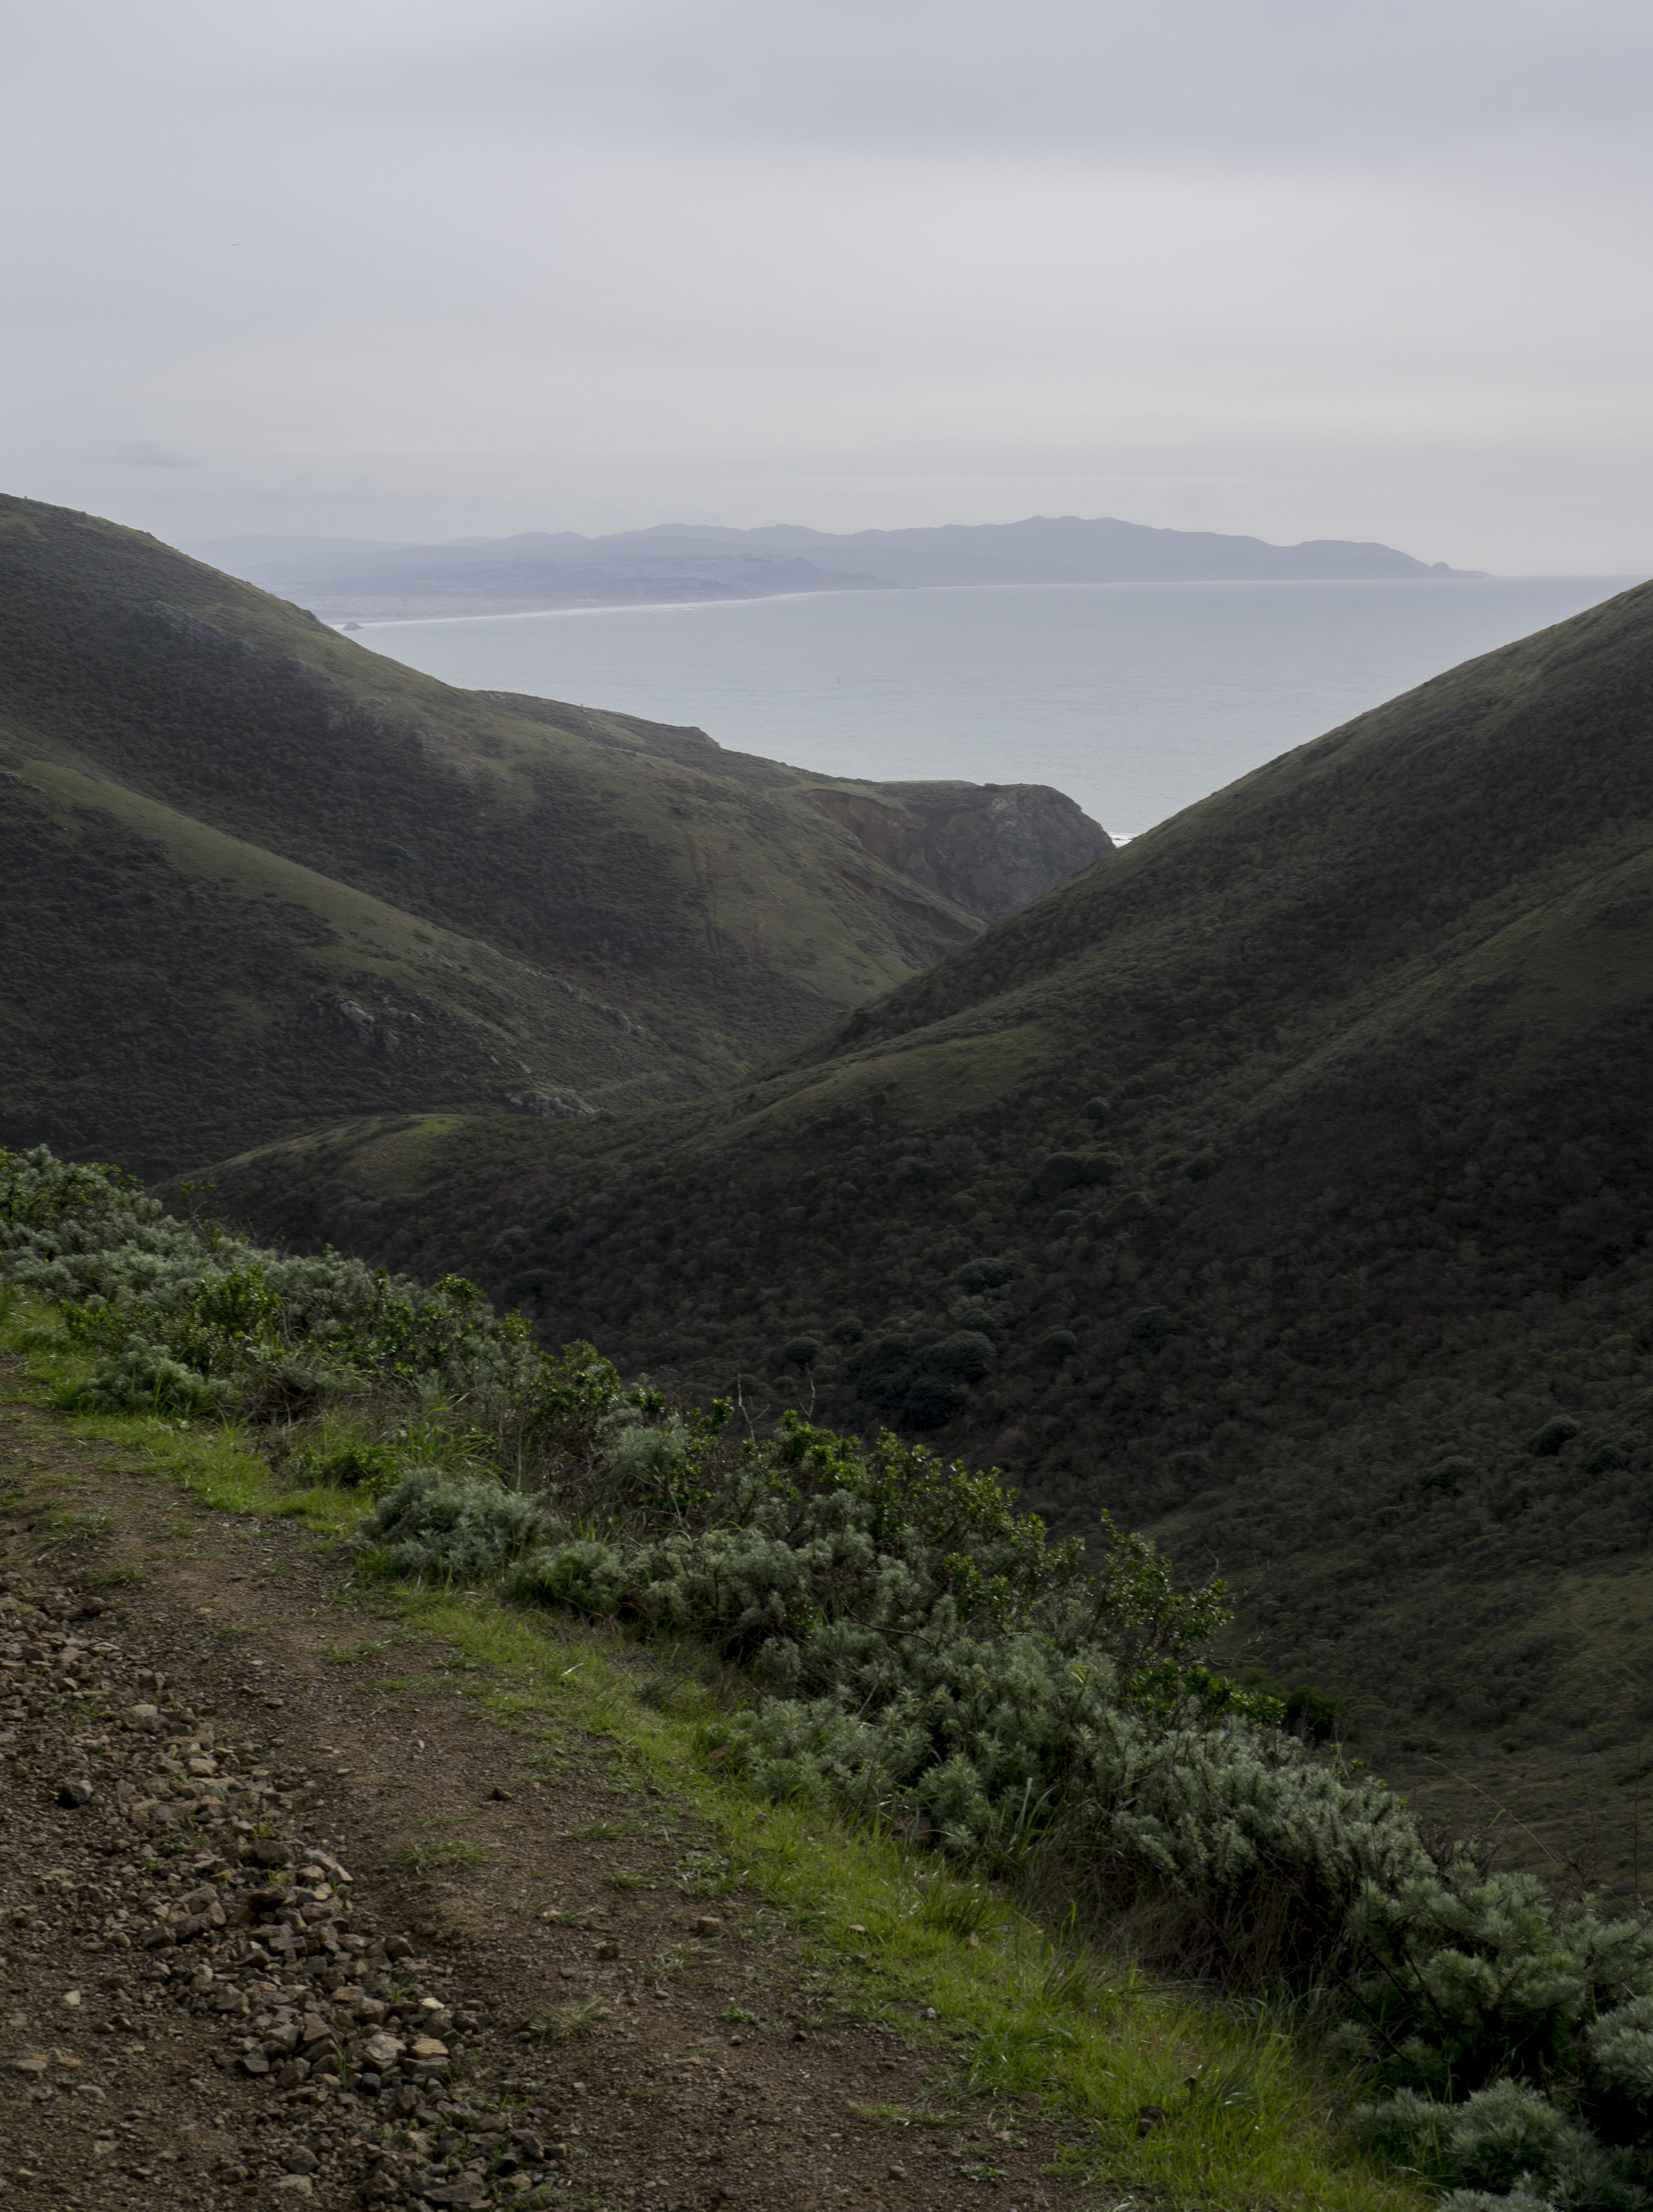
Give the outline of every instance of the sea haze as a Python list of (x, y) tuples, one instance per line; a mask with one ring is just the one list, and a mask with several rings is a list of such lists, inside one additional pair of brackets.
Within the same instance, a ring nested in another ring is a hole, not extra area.
[(1047, 782), (1070, 794), (1117, 838), (1130, 837), (1265, 762), (1461, 661), (1574, 615), (1634, 580), (1569, 577), (1425, 580), (1040, 585), (825, 593), (706, 605), (592, 610), (367, 624), (355, 634), (363, 645), (461, 687), (529, 693), (703, 728), (722, 744), (844, 777)]

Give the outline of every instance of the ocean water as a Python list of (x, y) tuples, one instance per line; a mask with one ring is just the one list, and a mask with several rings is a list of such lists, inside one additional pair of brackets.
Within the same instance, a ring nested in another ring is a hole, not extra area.
[(878, 780), (940, 779), (1050, 784), (1068, 793), (1117, 838), (1135, 835), (1265, 762), (1455, 664), (1596, 605), (1634, 579), (1567, 577), (1437, 581), (1010, 586), (834, 593), (689, 606), (644, 607), (367, 624), (356, 635), (362, 645), (459, 686), (528, 693), (702, 728), (721, 744), (827, 774)]

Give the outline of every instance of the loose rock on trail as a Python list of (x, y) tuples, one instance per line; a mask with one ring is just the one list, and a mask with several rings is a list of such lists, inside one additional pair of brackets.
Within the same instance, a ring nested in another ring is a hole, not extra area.
[(340, 1595), (341, 1569), (289, 1522), (207, 1513), (127, 1454), (77, 1440), (52, 1415), (0, 1402), (0, 2204), (110, 2208), (560, 2205), (592, 2212), (822, 2212), (842, 2204), (1029, 2211), (1081, 2203), (1079, 2183), (1050, 2172), (1059, 2138), (1031, 2107), (948, 2103), (934, 2081), (939, 2057), (890, 2022), (852, 2016), (778, 1912), (730, 1881), (718, 1840), (587, 1735), (555, 1746), (492, 1718)]

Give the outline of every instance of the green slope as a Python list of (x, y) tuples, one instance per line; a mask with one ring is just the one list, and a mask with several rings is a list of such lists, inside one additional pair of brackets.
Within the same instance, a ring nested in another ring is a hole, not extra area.
[[(368, 653), (302, 612), (130, 530), (34, 502), (0, 498), (0, 925), (4, 928), (0, 1139), (102, 1152), (149, 1173), (176, 1168), (344, 1113), (463, 1106), (524, 1114), (662, 1100), (719, 1085), (970, 938), (981, 925), (949, 891), (960, 806), (959, 787), (884, 792), (723, 751), (703, 735), (538, 701), (460, 692)], [(984, 876), (978, 836), (957, 888), (1029, 895), (1107, 842), (1058, 794), (1029, 792)], [(826, 811), (840, 801), (903, 824), (916, 879)]]
[(1653, 1684), (1653, 586), (1454, 671), (1250, 775), (1067, 884), (726, 1096), (604, 1124), (392, 1139), (371, 1128), (240, 1164), (228, 1179), (239, 1203), (266, 1225), (323, 1237), (365, 1198), (390, 1198), (368, 1242), (403, 1263), (471, 1266), (555, 1334), (588, 1334), (636, 1365), (697, 1388), (739, 1382), (755, 1413), (801, 1395), (838, 1425), (890, 1420), (1013, 1471), (1035, 1504), (1075, 1528), (1102, 1505), (1163, 1539), (1190, 1568), (1218, 1561), (1243, 1595), (1240, 1662), (1347, 1704), (1362, 1751), (1459, 1814), (1498, 1805), (1517, 1855), (1592, 1854), (1595, 1879), (1633, 1883)]

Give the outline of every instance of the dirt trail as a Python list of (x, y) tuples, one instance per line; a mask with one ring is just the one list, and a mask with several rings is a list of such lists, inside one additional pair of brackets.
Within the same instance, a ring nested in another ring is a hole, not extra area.
[(821, 2212), (847, 2203), (945, 2210), (975, 2201), (1024, 2212), (1080, 2203), (1082, 2191), (1049, 2170), (1060, 2141), (1033, 2110), (944, 2107), (927, 2060), (890, 2026), (848, 2018), (772, 1907), (719, 1882), (719, 1843), (593, 1736), (554, 1744), (478, 1713), (434, 1658), (341, 1591), (339, 1571), (293, 1523), (210, 1513), (128, 1455), (78, 1440), (56, 1418), (10, 1399), (0, 1376), (0, 2204), (169, 2207), (546, 2204), (614, 2212)]

